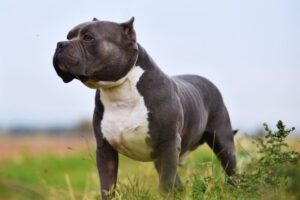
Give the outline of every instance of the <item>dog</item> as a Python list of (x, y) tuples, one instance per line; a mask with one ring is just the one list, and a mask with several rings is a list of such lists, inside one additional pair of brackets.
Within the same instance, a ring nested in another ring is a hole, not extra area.
[(133, 26), (134, 21), (133, 17), (125, 23), (118, 23), (106, 21), (100, 21), (95, 18), (88, 22), (82, 23), (74, 27), (67, 35), (67, 41), (58, 42), (53, 59), (53, 64), (57, 73), (66, 84), (76, 78), (89, 88), (96, 89), (94, 114), (93, 119), (93, 126), (97, 145), (96, 156), (101, 185), (101, 194), (103, 199), (108, 199), (108, 191), (112, 191), (116, 187), (118, 168), (118, 153), (139, 161), (153, 161), (159, 176), (159, 187), (162, 194), (167, 194), (176, 188), (182, 188), (177, 168), (181, 160), (189, 153), (205, 142), (210, 146), (219, 159), (227, 175), (234, 175), (236, 163), (234, 136), (228, 112), (223, 102), (221, 94), (215, 85), (205, 78), (197, 75), (182, 75), (170, 77), (162, 71), (142, 46), (137, 42), (136, 33)]

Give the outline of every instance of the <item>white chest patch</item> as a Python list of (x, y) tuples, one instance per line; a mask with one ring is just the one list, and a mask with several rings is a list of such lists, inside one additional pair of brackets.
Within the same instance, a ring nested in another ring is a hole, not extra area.
[(103, 136), (118, 152), (136, 160), (145, 161), (150, 161), (152, 149), (150, 143), (150, 138), (148, 124), (148, 111), (145, 105), (144, 99), (138, 91), (136, 85), (144, 71), (139, 67), (134, 67), (128, 74), (122, 84), (115, 87), (103, 88), (100, 89), (101, 92), (100, 99), (104, 106), (104, 113), (101, 125)]

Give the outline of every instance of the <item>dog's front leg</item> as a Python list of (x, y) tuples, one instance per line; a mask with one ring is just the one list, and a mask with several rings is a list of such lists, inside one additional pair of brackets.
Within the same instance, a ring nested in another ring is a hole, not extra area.
[(102, 199), (105, 200), (114, 195), (114, 191), (116, 184), (117, 180), (118, 168), (118, 153), (104, 140), (101, 146), (97, 148), (96, 156), (97, 161), (97, 165), (100, 178), (101, 186), (101, 191)]
[[(102, 199), (105, 200), (114, 195), (114, 191), (116, 184), (117, 180), (118, 168), (118, 154), (111, 146), (103, 137), (100, 124), (103, 116), (103, 108), (102, 104), (99, 102), (97, 103), (94, 111), (93, 122), (93, 126), (96, 139), (97, 143), (96, 158), (98, 171), (100, 178), (101, 188), (100, 188)], [(99, 93), (98, 91), (96, 94), (96, 102), (99, 101)]]
[(158, 168), (159, 173), (160, 189), (163, 194), (167, 194), (171, 192), (173, 190), (176, 179), (177, 173), (177, 167), (179, 162), (180, 146), (180, 139), (176, 138), (176, 139), (164, 143), (160, 145), (159, 149), (158, 160), (157, 159), (159, 170)]

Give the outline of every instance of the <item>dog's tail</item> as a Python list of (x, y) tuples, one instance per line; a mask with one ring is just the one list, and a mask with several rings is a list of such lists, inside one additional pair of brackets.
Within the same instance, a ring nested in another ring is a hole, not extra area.
[(233, 130), (233, 135), (236, 135), (239, 130), (237, 129), (235, 130)]

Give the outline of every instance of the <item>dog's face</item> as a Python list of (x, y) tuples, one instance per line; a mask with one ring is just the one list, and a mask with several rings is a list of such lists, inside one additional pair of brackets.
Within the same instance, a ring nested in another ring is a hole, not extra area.
[(59, 42), (57, 43), (57, 47), (53, 59), (53, 64), (57, 73), (66, 83), (71, 81), (75, 78), (78, 79), (84, 83), (88, 82), (111, 81), (115, 82), (123, 78), (130, 70), (134, 66), (138, 56), (138, 49), (136, 41), (136, 36), (133, 27), (134, 18), (132, 18), (127, 22), (118, 24), (113, 22), (99, 21), (94, 18), (94, 20), (80, 24), (73, 28), (67, 35), (67, 41)]

